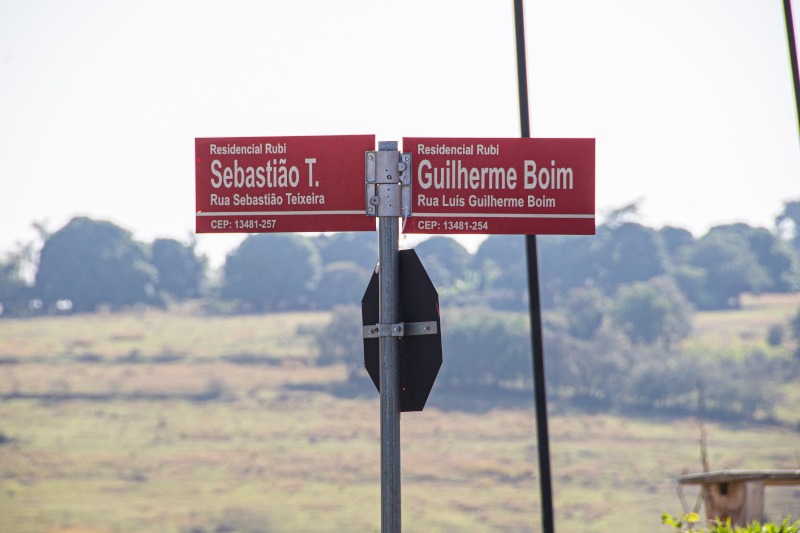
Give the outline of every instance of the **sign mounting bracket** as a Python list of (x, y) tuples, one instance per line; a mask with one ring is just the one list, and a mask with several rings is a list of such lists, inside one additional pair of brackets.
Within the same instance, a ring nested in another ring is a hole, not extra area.
[(389, 217), (410, 217), (412, 213), (411, 172), (411, 153), (385, 150), (367, 151), (365, 155), (366, 216)]

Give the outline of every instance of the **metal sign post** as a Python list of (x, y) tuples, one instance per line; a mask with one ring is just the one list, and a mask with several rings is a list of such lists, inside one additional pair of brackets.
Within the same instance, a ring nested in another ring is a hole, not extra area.
[[(397, 142), (379, 142), (379, 151), (366, 153), (366, 214), (379, 217), (379, 313), (380, 325), (395, 328), (400, 321), (400, 303), (399, 216), (410, 216), (410, 203), (404, 206), (404, 197), (410, 200), (410, 154), (399, 154)], [(388, 331), (379, 337), (380, 351), (381, 471), (381, 533), (401, 533), (401, 510), (400, 385), (399, 337)]]
[[(399, 337), (385, 336), (380, 338), (380, 353), (381, 471), (381, 487), (382, 533), (399, 533), (401, 529), (400, 511), (401, 505), (400, 405), (399, 384)], [(398, 322), (399, 296), (397, 281), (399, 277), (399, 222), (397, 217), (379, 217), (380, 291), (380, 323), (385, 324), (393, 324)]]

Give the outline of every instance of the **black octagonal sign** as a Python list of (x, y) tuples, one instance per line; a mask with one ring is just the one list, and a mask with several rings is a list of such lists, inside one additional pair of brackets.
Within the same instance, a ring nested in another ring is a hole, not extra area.
[[(404, 336), (399, 339), (400, 366), (400, 393), (401, 411), (419, 411), (423, 409), (442, 363), (441, 329), (438, 302), (438, 294), (414, 250), (400, 250), (400, 293), (401, 307), (399, 321), (406, 323), (435, 321), (437, 325), (437, 334)], [(362, 325), (373, 326), (379, 323), (379, 274), (374, 272), (362, 301)], [(379, 338), (364, 338), (364, 354), (365, 366), (376, 388), (380, 391), (379, 366)]]

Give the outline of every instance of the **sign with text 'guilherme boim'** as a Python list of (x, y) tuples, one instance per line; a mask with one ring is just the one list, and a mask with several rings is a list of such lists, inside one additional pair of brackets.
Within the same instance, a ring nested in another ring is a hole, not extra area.
[(495, 139), (460, 138), (403, 138), (403, 150), (412, 154), (412, 203), (413, 217), (405, 228), (406, 233), (544, 234), (576, 234), (593, 235), (595, 231), (595, 139), (539, 139), (517, 138)]
[(364, 153), (375, 148), (374, 135), (338, 136), (196, 138), (196, 233), (237, 233), (339, 231), (375, 231), (375, 219), (367, 217), (364, 208)]

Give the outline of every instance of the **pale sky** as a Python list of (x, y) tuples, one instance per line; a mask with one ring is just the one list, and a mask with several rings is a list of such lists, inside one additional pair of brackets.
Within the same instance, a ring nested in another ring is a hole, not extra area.
[[(143, 241), (165, 236), (186, 240), (194, 228), (194, 137), (356, 134), (376, 134), (378, 140), (399, 140), (404, 136), (519, 137), (512, 1), (324, 1), (99, 2), (0, 1), (0, 252), (36, 235), (30, 223), (45, 220), (56, 230), (77, 214), (110, 220), (131, 230)], [(642, 198), (642, 222), (658, 227), (668, 223), (701, 234), (713, 225), (735, 221), (770, 227), (784, 200), (800, 198), (800, 146), (781, 0), (526, 1), (526, 27), (532, 133), (534, 137), (596, 137), (597, 215)], [(198, 247), (217, 264), (244, 236), (202, 235)]]

